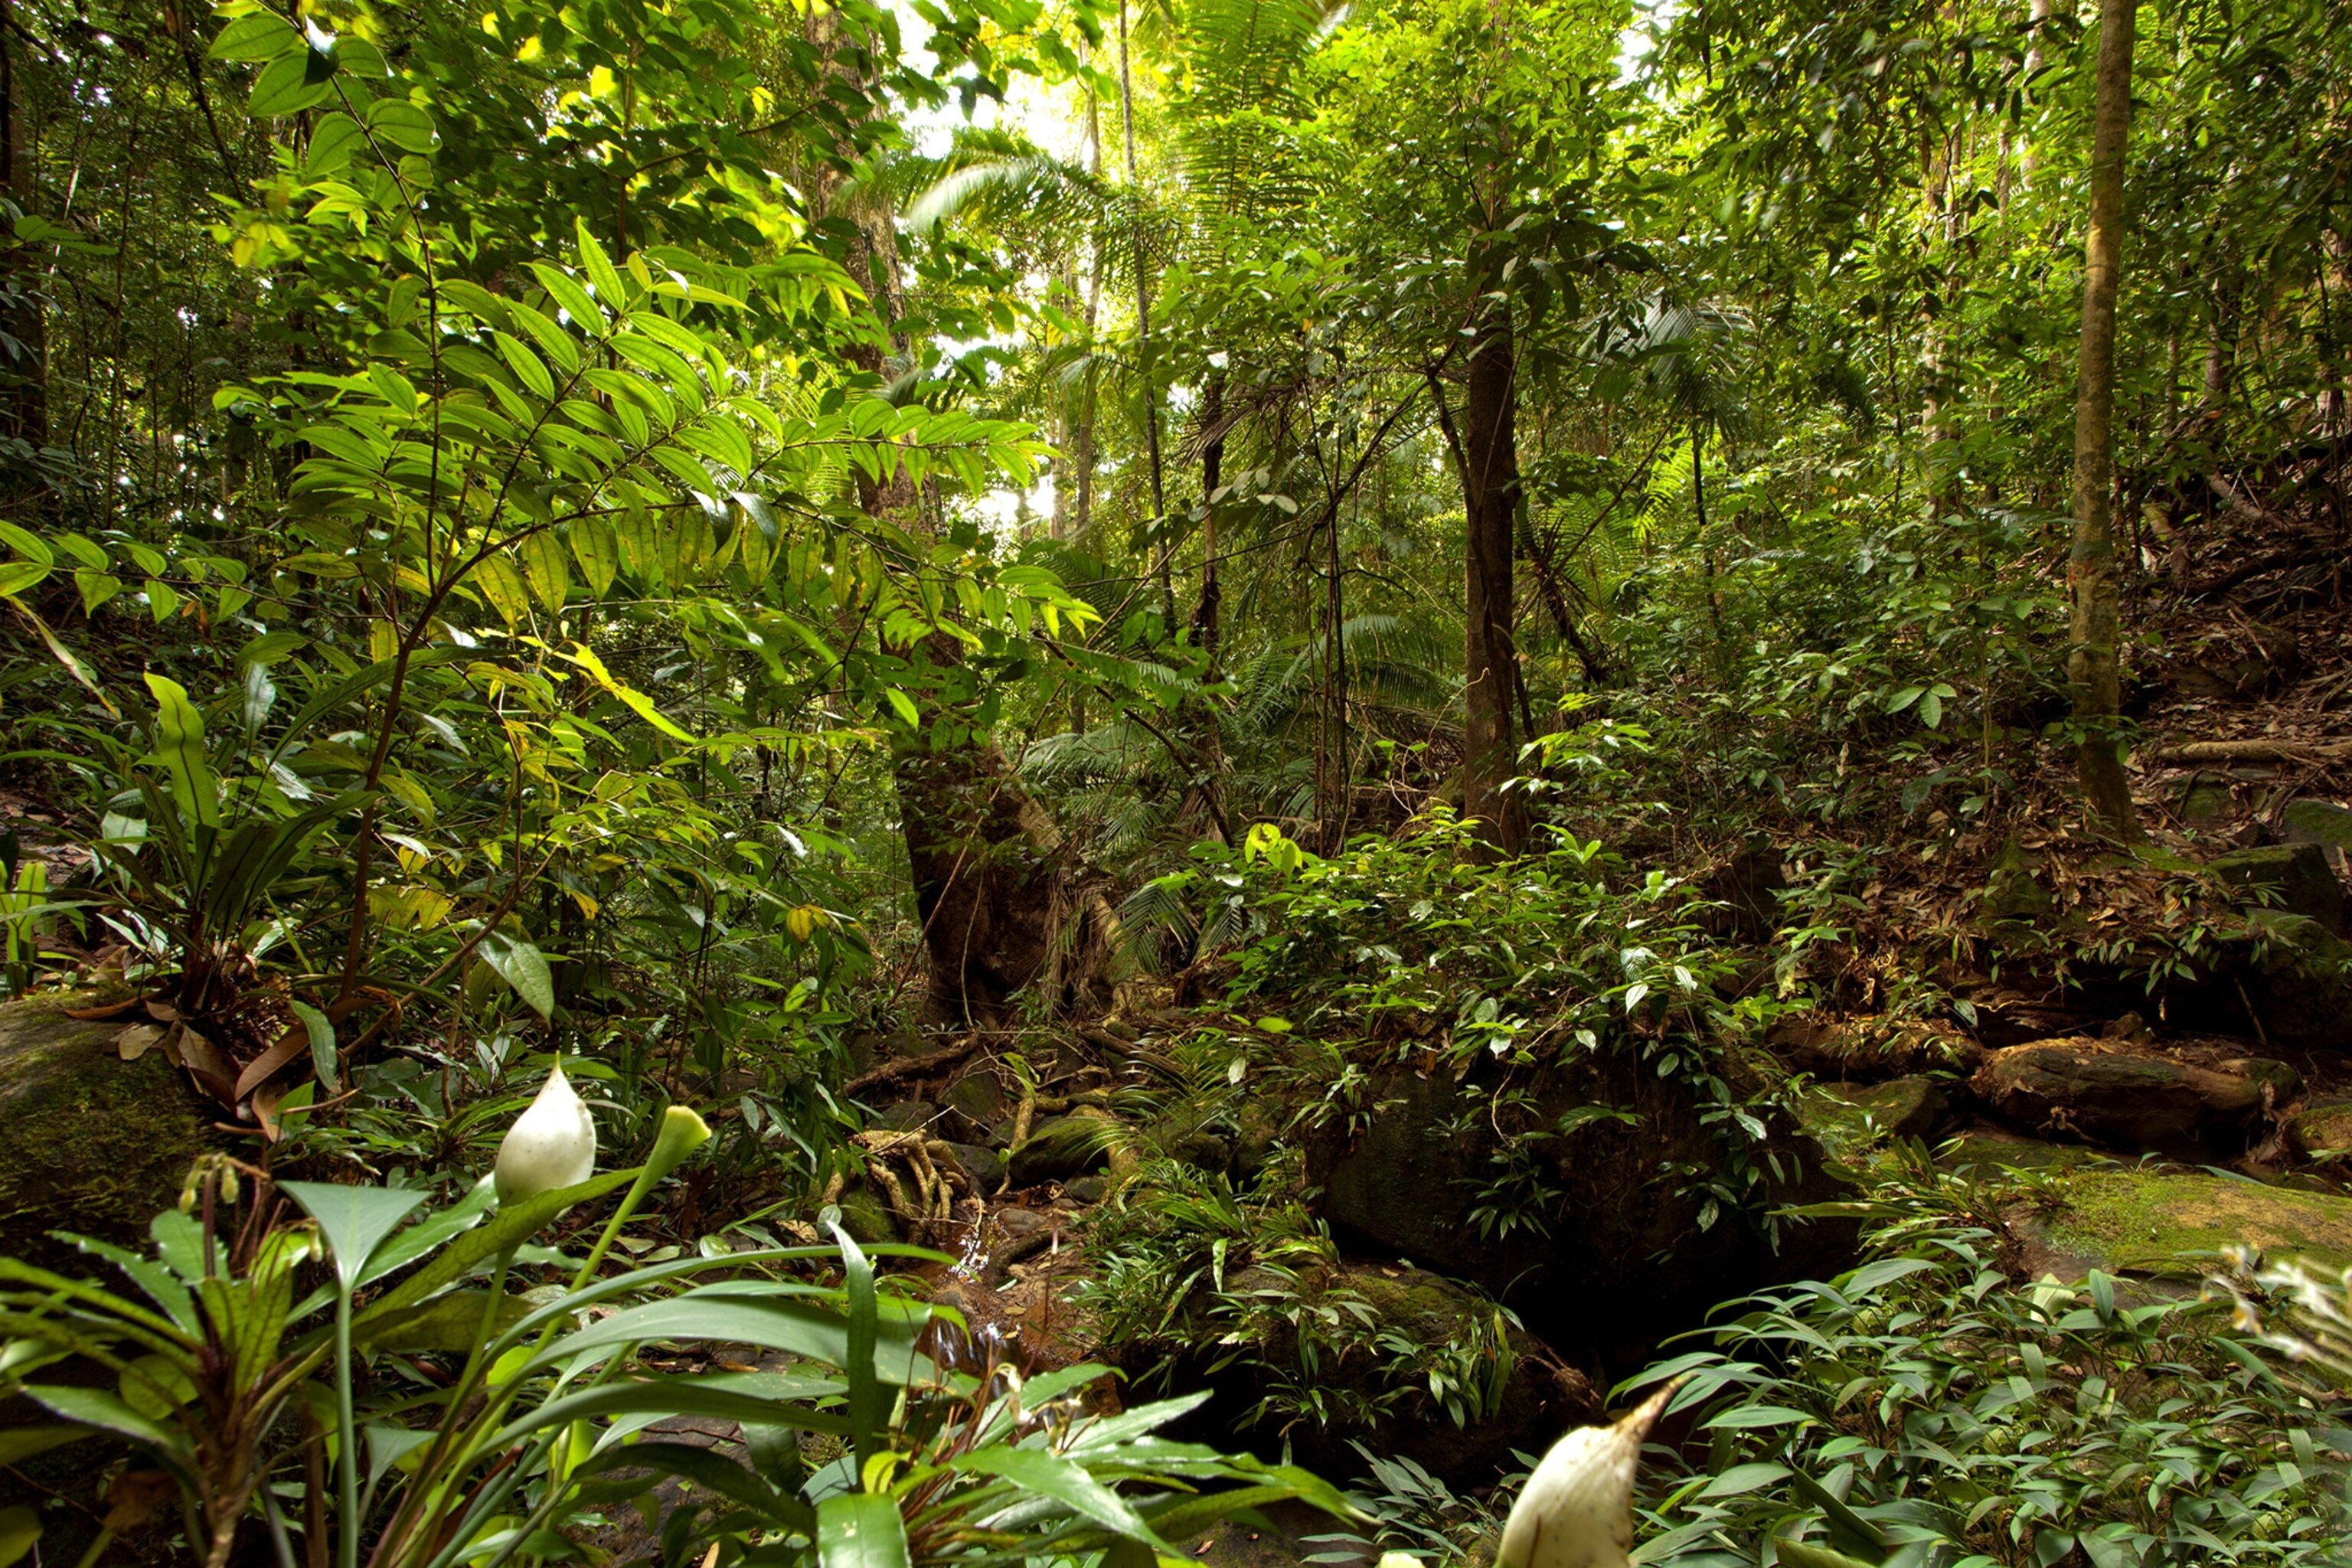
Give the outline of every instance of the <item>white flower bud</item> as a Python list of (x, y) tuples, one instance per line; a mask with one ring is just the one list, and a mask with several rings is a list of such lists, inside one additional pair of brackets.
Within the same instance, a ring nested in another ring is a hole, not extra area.
[(494, 1166), (495, 1187), (501, 1204), (509, 1204), (588, 1180), (593, 1173), (596, 1148), (595, 1128), (589, 1109), (572, 1088), (558, 1061), (537, 1097), (517, 1120), (501, 1142)]
[(1669, 1384), (1613, 1426), (1580, 1428), (1561, 1438), (1539, 1463), (1508, 1516), (1496, 1561), (1497, 1568), (1628, 1568), (1633, 1534), (1631, 1507), (1633, 1484), (1643, 1442), (1677, 1385)]

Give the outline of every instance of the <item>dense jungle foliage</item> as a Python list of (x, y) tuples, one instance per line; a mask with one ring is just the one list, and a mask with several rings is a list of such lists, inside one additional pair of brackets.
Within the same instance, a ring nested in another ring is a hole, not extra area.
[(2352, 1441), (2352, 26), (2323, 0), (0, 0), (0, 1563), (1072, 1565), (1327, 1563), (2064, 1568), (2345, 1562)]

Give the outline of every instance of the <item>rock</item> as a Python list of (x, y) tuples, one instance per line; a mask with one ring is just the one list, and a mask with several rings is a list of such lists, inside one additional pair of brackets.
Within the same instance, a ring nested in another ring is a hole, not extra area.
[(969, 1073), (950, 1086), (943, 1098), (946, 1129), (957, 1142), (984, 1142), (995, 1126), (1005, 1116), (1006, 1105), (1003, 1090), (992, 1073), (984, 1072)]
[(2227, 776), (2210, 772), (2200, 772), (2189, 778), (2182, 787), (2175, 810), (2180, 821), (2189, 826), (2204, 827), (2224, 823), (2235, 816), (2237, 809), (2234, 789)]
[(1990, 869), (1978, 907), (1981, 920), (1993, 927), (2028, 925), (2047, 917), (2055, 910), (2052, 894), (2039, 883), (2033, 860), (2014, 839), (2011, 839)]
[(1819, 1085), (1799, 1099), (1796, 1108), (1800, 1121), (1831, 1158), (1851, 1164), (1874, 1144), (1886, 1138), (1929, 1139), (1950, 1120), (1950, 1106), (1941, 1086), (1925, 1077), (1906, 1077), (1867, 1087)]
[(2352, 1198), (2220, 1176), (2105, 1166), (2063, 1172), (2050, 1190), (2053, 1202), (2014, 1214), (2010, 1222), (2028, 1243), (2027, 1270), (2079, 1279), (2088, 1269), (2202, 1272), (2215, 1264), (2221, 1247), (2248, 1244), (2267, 1252), (2303, 1255), (2331, 1268), (2352, 1264)]
[(2026, 1131), (2077, 1137), (2129, 1149), (2197, 1153), (2231, 1151), (2242, 1147), (2268, 1108), (2281, 1100), (2281, 1087), (2294, 1082), (2294, 1070), (2282, 1063), (2245, 1061), (2233, 1071), (2190, 1066), (2143, 1050), (2079, 1037), (2007, 1047), (1990, 1056), (1972, 1080), (1976, 1094), (2002, 1119)]
[(949, 1142), (947, 1146), (981, 1193), (993, 1193), (1003, 1183), (1005, 1173), (1005, 1161), (1001, 1153), (983, 1145)]
[(990, 1210), (990, 1217), (1007, 1238), (1018, 1238), (1049, 1227), (1055, 1223), (1055, 1215), (1013, 1205)]
[(1290, 1119), (1290, 1108), (1276, 1096), (1255, 1092), (1234, 1110), (1233, 1168), (1236, 1181), (1253, 1181), (1265, 1170), (1285, 1136)]
[(130, 1063), (121, 1060), (113, 1041), (133, 1019), (90, 1022), (68, 1018), (66, 1009), (96, 1006), (103, 998), (83, 992), (47, 995), (0, 1005), (0, 1253), (43, 1266), (79, 1269), (85, 1261), (71, 1247), (50, 1240), (46, 1233), (61, 1229), (143, 1249), (151, 1218), (175, 1203), (195, 1158), (215, 1144), (205, 1108), (162, 1050), (149, 1050)]
[(895, 1132), (930, 1129), (940, 1118), (940, 1107), (930, 1102), (918, 1100), (896, 1102), (881, 1110), (874, 1119), (874, 1126)]
[(861, 1183), (845, 1189), (837, 1201), (843, 1226), (854, 1239), (864, 1245), (900, 1241), (902, 1237), (898, 1225), (882, 1198)]
[(2336, 1159), (2352, 1151), (2352, 1100), (2334, 1099), (2314, 1101), (2296, 1110), (2284, 1124), (2288, 1145), (2301, 1157), (2307, 1160)]
[(1020, 1188), (1068, 1178), (1108, 1165), (1109, 1142), (1118, 1131), (1118, 1123), (1106, 1112), (1085, 1106), (1068, 1115), (1048, 1119), (1034, 1125), (1030, 1137), (1009, 1152), (1007, 1170), (1012, 1184)]
[[(1855, 1230), (1844, 1221), (1797, 1221), (1769, 1230), (1763, 1216), (1780, 1205), (1828, 1201), (1843, 1190), (1826, 1170), (1822, 1151), (1727, 1058), (1719, 1068), (1766, 1129), (1755, 1142), (1684, 1074), (1664, 1076), (1633, 1045), (1569, 1052), (1539, 1070), (1516, 1069), (1509, 1110), (1496, 1105), (1501, 1068), (1483, 1064), (1462, 1081), (1391, 1066), (1370, 1074), (1350, 1116), (1336, 1116), (1307, 1142), (1306, 1183), (1322, 1189), (1321, 1214), (1345, 1247), (1463, 1278), (1500, 1295), (1544, 1339), (1612, 1358), (1637, 1358), (1674, 1330), (1700, 1321), (1714, 1304), (1765, 1285), (1830, 1271), (1852, 1249)], [(1715, 1194), (1726, 1184), (1748, 1204), (1726, 1206)], [(1518, 1158), (1505, 1153), (1500, 1132), (1517, 1133)]]
[[(1230, 1279), (1223, 1300), (1241, 1304), (1232, 1331), (1249, 1341), (1256, 1365), (1244, 1364), (1262, 1394), (1267, 1385), (1313, 1386), (1328, 1417), (1297, 1421), (1284, 1432), (1303, 1463), (1329, 1471), (1362, 1462), (1349, 1444), (1360, 1441), (1377, 1454), (1406, 1457), (1443, 1479), (1486, 1481), (1508, 1466), (1512, 1449), (1540, 1453), (1564, 1430), (1598, 1418), (1601, 1392), (1486, 1300), (1443, 1277), (1410, 1267), (1344, 1259), (1292, 1273), (1257, 1265)], [(1431, 1394), (1432, 1372), (1461, 1377), (1469, 1371), (1454, 1409)], [(1302, 1354), (1298, 1322), (1316, 1322), (1311, 1360)], [(1501, 1358), (1508, 1358), (1501, 1378), (1487, 1380)]]
[(1767, 1033), (1766, 1047), (1786, 1067), (1826, 1079), (1866, 1081), (1945, 1070), (1970, 1071), (1983, 1053), (1977, 1044), (1953, 1027), (1932, 1021), (1870, 1016), (1845, 1018), (1811, 1015), (1782, 1019)]
[(1109, 1183), (1105, 1177), (1097, 1175), (1085, 1175), (1073, 1178), (1065, 1184), (1064, 1192), (1072, 1202), (1081, 1205), (1094, 1205), (1101, 1203), (1108, 1194)]
[(2310, 918), (2338, 936), (2345, 931), (2345, 890), (2322, 848), (2316, 843), (2300, 842), (2241, 848), (2213, 858), (2207, 868), (2229, 886), (2253, 893), (2261, 900), (2258, 907)]
[(1230, 1141), (1211, 1131), (1197, 1130), (1168, 1140), (1165, 1146), (1169, 1155), (1182, 1163), (1202, 1171), (1221, 1175), (1230, 1173), (1234, 1160), (1234, 1146)]
[(2335, 852), (2331, 858), (2340, 862), (2347, 851), (2352, 851), (2352, 807), (2308, 797), (2290, 802), (2280, 817), (2280, 837), (2289, 843), (2309, 843)]
[(2233, 631), (2209, 636), (2191, 646), (2172, 671), (2174, 684), (2184, 696), (2247, 700), (2291, 684), (2305, 668), (2298, 638), (2287, 629), (2257, 625), (2245, 627), (2242, 635)]
[(2271, 1039), (2298, 1047), (2352, 1050), (2352, 944), (2308, 917), (2264, 910), (2248, 916), (2247, 987)]

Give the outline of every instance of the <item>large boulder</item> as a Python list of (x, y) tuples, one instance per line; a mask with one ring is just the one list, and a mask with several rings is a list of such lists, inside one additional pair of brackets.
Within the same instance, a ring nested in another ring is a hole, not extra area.
[(1978, 1043), (1949, 1026), (1937, 1021), (1881, 1016), (1842, 1017), (1811, 1014), (1787, 1017), (1775, 1024), (1766, 1037), (1766, 1047), (1786, 1067), (1826, 1080), (1868, 1082), (1935, 1072), (1972, 1070), (1983, 1053)]
[(1958, 1121), (1943, 1086), (1927, 1077), (1906, 1077), (1870, 1085), (1819, 1084), (1799, 1098), (1794, 1108), (1802, 1127), (1819, 1142), (1828, 1156), (1848, 1169), (1864, 1165), (1874, 1148), (1888, 1139), (1927, 1140)]
[(2243, 967), (2250, 972), (2246, 984), (2270, 1037), (2291, 1046), (2352, 1051), (2352, 945), (2315, 919), (2265, 910), (2248, 917)]
[(2347, 852), (2352, 852), (2352, 807), (2315, 798), (2302, 798), (2290, 803), (2280, 816), (2280, 836), (2289, 843), (2309, 843), (2319, 847), (2337, 867), (2342, 868)]
[(2230, 887), (2244, 891), (2260, 907), (2312, 919), (2332, 933), (2344, 933), (2346, 914), (2344, 889), (2320, 844), (2311, 842), (2292, 842), (2238, 849), (2213, 858), (2208, 868)]
[(131, 1020), (85, 1021), (68, 1016), (68, 1009), (89, 1009), (101, 999), (88, 992), (37, 996), (0, 1005), (0, 1253), (52, 1267), (75, 1256), (47, 1233), (63, 1230), (135, 1247), (142, 1245), (151, 1217), (176, 1201), (196, 1157), (214, 1146), (210, 1122), (181, 1070), (159, 1049), (122, 1061), (114, 1042)]
[(2286, 1188), (2245, 1179), (2149, 1169), (2082, 1167), (2061, 1173), (2037, 1204), (2021, 1207), (2008, 1219), (2025, 1245), (2025, 1268), (2077, 1280), (2089, 1269), (2199, 1275), (2218, 1267), (2222, 1248), (2243, 1245), (2282, 1256), (2302, 1256), (2330, 1268), (2352, 1264), (2352, 1199), (2335, 1194)]
[(1321, 1215), (1353, 1252), (1395, 1258), (1475, 1282), (1518, 1310), (1529, 1328), (1551, 1342), (1617, 1364), (1640, 1358), (1665, 1334), (1698, 1322), (1714, 1305), (1757, 1288), (1828, 1270), (1852, 1250), (1855, 1231), (1848, 1222), (1769, 1218), (1780, 1205), (1824, 1201), (1843, 1194), (1818, 1145), (1745, 1086), (1755, 1138), (1690, 1075), (1666, 1072), (1634, 1049), (1571, 1050), (1549, 1067), (1513, 1073), (1505, 1101), (1501, 1069), (1487, 1065), (1462, 1079), (1392, 1067), (1371, 1075), (1351, 1117), (1335, 1121), (1307, 1142), (1307, 1180), (1321, 1191)]
[(2030, 1133), (2080, 1138), (2125, 1149), (2191, 1154), (2231, 1152), (2243, 1147), (2266, 1113), (2291, 1098), (2297, 1085), (2294, 1071), (2282, 1063), (2250, 1058), (2213, 1068), (2185, 1063), (2147, 1049), (2082, 1037), (2009, 1047), (1989, 1056), (1971, 1086), (1979, 1099), (2002, 1119)]

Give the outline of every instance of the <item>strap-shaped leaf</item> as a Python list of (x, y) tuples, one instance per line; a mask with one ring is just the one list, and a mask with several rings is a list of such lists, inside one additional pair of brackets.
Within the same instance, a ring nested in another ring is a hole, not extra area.
[(282, 1182), (277, 1189), (292, 1199), (315, 1219), (332, 1256), (337, 1274), (345, 1290), (355, 1289), (372, 1252), (425, 1199), (424, 1192), (316, 1183)]
[(815, 1513), (820, 1568), (911, 1568), (908, 1539), (896, 1500), (886, 1493), (839, 1493), (820, 1502)]

